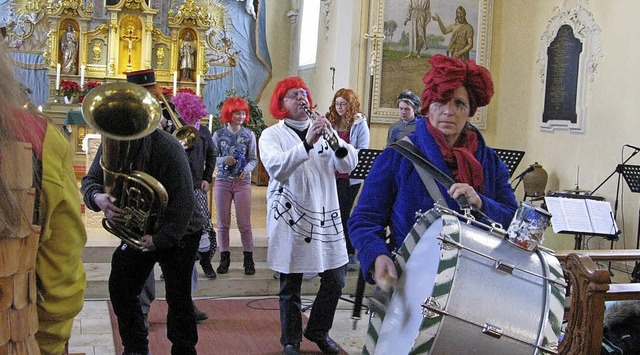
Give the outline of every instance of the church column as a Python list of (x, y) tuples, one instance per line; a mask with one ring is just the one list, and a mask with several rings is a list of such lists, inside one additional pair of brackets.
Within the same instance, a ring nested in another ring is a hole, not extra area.
[[(152, 40), (153, 20), (153, 16), (147, 16), (144, 25), (141, 36), (142, 36), (142, 42), (141, 47), (142, 53), (152, 53)], [(139, 69), (144, 69), (151, 68), (151, 55), (145, 55), (143, 54), (141, 62), (141, 68)]]
[(119, 43), (118, 32), (118, 25), (117, 14), (112, 11), (111, 16), (109, 23), (110, 30), (110, 34), (107, 58), (107, 65), (106, 72), (107, 76), (114, 76), (116, 68), (118, 55), (118, 46), (113, 43)]
[(291, 24), (290, 46), (289, 61), (289, 76), (298, 76), (298, 69), (300, 46), (300, 32), (298, 20), (299, 16), (299, 0), (291, 0), (291, 10), (287, 12), (287, 17), (289, 17)]

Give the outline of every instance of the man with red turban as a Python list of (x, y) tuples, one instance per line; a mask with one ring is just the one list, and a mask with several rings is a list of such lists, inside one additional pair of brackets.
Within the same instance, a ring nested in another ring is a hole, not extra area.
[(464, 62), (458, 59), (437, 55), (430, 59), (431, 67), (424, 77), (425, 88), (422, 95), (422, 113), (427, 118), (418, 122), (415, 133), (406, 137), (432, 164), (456, 182), (448, 189), (437, 183), (441, 197), (431, 196), (411, 161), (393, 149), (387, 148), (376, 160), (365, 183), (357, 205), (349, 220), (349, 232), (366, 280), (371, 283), (397, 279), (396, 269), (386, 242), (386, 227), (391, 229), (391, 249), (400, 247), (416, 220), (416, 212), (430, 210), (438, 199), (453, 210), (461, 211), (455, 199), (465, 194), (472, 207), (504, 226), (508, 226), (518, 206), (509, 181), (509, 172), (506, 165), (491, 148), (486, 145), (479, 131), (468, 122), (478, 108), (488, 104), (493, 94), (493, 85), (489, 71), (472, 61)]

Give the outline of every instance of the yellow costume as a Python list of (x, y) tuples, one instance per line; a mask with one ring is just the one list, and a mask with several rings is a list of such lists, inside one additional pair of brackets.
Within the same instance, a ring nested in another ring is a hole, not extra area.
[[(53, 124), (48, 124), (43, 147), (40, 210), (41, 227), (25, 225), (8, 238), (0, 239), (0, 353), (35, 354), (62, 354), (69, 339), (74, 317), (82, 310), (86, 276), (81, 257), (82, 251), (86, 243), (86, 233), (81, 215), (79, 194), (72, 166), (72, 158), (67, 141)], [(13, 189), (20, 191), (23, 209), (28, 213), (33, 210), (33, 190), (31, 186), (32, 163), (29, 143), (18, 143), (14, 149), (24, 154), (3, 154), (3, 180), (8, 181)]]

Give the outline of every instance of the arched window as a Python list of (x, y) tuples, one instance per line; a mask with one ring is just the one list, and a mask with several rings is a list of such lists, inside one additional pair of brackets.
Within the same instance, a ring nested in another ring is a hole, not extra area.
[(317, 53), (318, 31), (320, 11), (320, 0), (304, 0), (302, 3), (302, 14), (300, 24), (300, 36), (299, 69), (307, 69), (315, 66)]

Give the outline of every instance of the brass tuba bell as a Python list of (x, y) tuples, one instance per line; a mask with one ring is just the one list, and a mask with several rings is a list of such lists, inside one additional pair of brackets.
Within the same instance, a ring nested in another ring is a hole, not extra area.
[(168, 195), (164, 187), (158, 180), (143, 172), (131, 170), (132, 164), (136, 162), (143, 142), (140, 138), (145, 137), (158, 127), (161, 117), (161, 107), (152, 94), (141, 86), (126, 82), (104, 84), (91, 90), (84, 100), (82, 106), (82, 111), (85, 121), (94, 129), (102, 134), (102, 157), (100, 163), (103, 170), (105, 191), (116, 198), (115, 204), (125, 211), (122, 222), (112, 222), (104, 218), (102, 222), (104, 228), (135, 249), (142, 250), (140, 240), (143, 235), (155, 233), (159, 228), (162, 215), (168, 203)]

